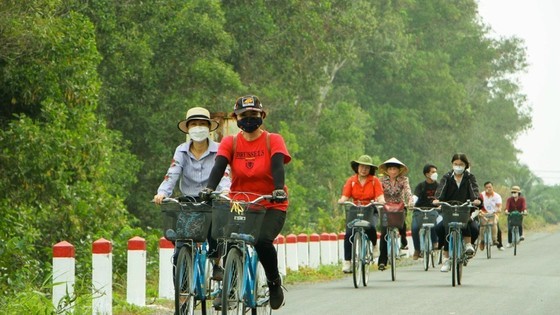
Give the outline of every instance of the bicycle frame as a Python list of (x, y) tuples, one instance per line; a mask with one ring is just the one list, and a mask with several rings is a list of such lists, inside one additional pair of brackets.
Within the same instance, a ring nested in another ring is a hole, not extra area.
[(391, 264), (391, 269), (392, 281), (396, 281), (396, 262), (397, 258), (400, 254), (400, 243), (399, 232), (397, 227), (388, 227), (386, 236), (387, 244), (387, 251), (389, 260)]
[(433, 254), (433, 242), (431, 234), (431, 229), (434, 228), (437, 216), (432, 218), (428, 217), (428, 213), (434, 213), (435, 210), (437, 214), (437, 208), (424, 209), (415, 207), (413, 209), (413, 220), (419, 221), (422, 220), (422, 225), (419, 230), (420, 250), (421, 255), (424, 260), (424, 269), (426, 272), (429, 268), (429, 263), (430, 259), (434, 268), (435, 266)]
[(487, 259), (491, 259), (491, 246), (493, 245), (492, 230), (494, 223), (493, 223), (495, 219), (495, 214), (493, 213), (489, 213), (481, 215), (484, 219), (480, 220), (480, 227), (485, 229), (484, 230), (483, 237), (484, 241), (484, 245), (486, 246), (487, 255)]

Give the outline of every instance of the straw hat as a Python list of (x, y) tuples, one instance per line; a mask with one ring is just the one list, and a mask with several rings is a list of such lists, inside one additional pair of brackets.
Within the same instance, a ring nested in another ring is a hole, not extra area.
[(204, 108), (200, 107), (193, 107), (187, 111), (186, 118), (178, 123), (178, 127), (183, 133), (188, 133), (188, 122), (191, 120), (205, 120), (210, 122), (210, 131), (213, 131), (217, 129), (219, 125), (219, 123), (215, 121), (210, 119), (210, 114), (208, 110)]
[(376, 170), (378, 167), (377, 166), (373, 164), (373, 162), (372, 158), (368, 155), (363, 155), (358, 158), (358, 159), (351, 162), (351, 168), (355, 171), (353, 172), (358, 173), (358, 165), (365, 165), (370, 166), (370, 175), (374, 175)]
[(387, 174), (387, 169), (389, 165), (395, 165), (399, 166), (400, 170), (398, 176), (405, 175), (408, 173), (408, 167), (403, 163), (394, 157), (393, 157), (388, 160), (382, 163), (379, 167), (380, 173), (388, 175)]
[(514, 192), (520, 193), (521, 191), (520, 187), (518, 186), (512, 186), (511, 190), (512, 194)]

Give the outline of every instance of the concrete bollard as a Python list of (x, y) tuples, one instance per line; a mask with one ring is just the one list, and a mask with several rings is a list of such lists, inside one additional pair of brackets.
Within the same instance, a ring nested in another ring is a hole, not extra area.
[(75, 276), (75, 249), (73, 245), (65, 241), (61, 241), (53, 246), (53, 274), (52, 278), (53, 282), (52, 295), (52, 303), (57, 310), (65, 309), (65, 313), (73, 313), (74, 306), (72, 302), (67, 306), (63, 301), (65, 299), (72, 300), (74, 294)]
[(322, 265), (326, 265), (331, 264), (331, 253), (330, 238), (330, 234), (325, 232), (320, 234), (320, 251), (321, 263)]
[(102, 315), (112, 315), (112, 246), (111, 242), (103, 238), (93, 242), (92, 249), (92, 300), (92, 313)]
[(290, 234), (286, 236), (286, 265), (287, 269), (289, 269), (293, 271), (297, 271), (299, 270), (298, 266), (298, 261), (297, 240), (297, 236), (294, 234)]
[(277, 249), (278, 265), (279, 273), (284, 276), (287, 276), (286, 259), (285, 237), (281, 234), (279, 234), (276, 238), (274, 242), (276, 245)]
[(342, 262), (344, 259), (344, 244), (345, 232), (340, 232), (337, 234), (338, 238), (337, 242), (338, 244), (338, 262)]
[(339, 258), (338, 249), (338, 245), (337, 238), (338, 238), (336, 233), (329, 233), (330, 249), (331, 255), (331, 259), (330, 263), (333, 264), (338, 264), (338, 256)]
[(309, 240), (309, 267), (316, 269), (320, 266), (321, 260), (320, 236), (319, 234), (318, 234), (314, 233), (310, 235)]
[(159, 298), (168, 299), (174, 300), (173, 264), (173, 260), (174, 246), (172, 242), (167, 240), (162, 236), (159, 241)]
[(309, 244), (308, 235), (304, 233), (301, 233), (297, 235), (297, 247), (298, 261), (298, 265), (304, 267), (308, 267), (309, 265)]
[(137, 236), (132, 238), (128, 242), (127, 267), (127, 303), (140, 306), (145, 306), (146, 296), (146, 240), (143, 238)]

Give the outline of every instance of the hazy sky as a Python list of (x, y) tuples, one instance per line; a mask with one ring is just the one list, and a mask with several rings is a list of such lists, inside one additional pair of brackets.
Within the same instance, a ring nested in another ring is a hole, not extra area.
[(520, 79), (522, 90), (528, 97), (528, 101), (533, 111), (533, 128), (526, 133), (520, 136), (517, 142), (517, 147), (523, 151), (519, 157), (522, 163), (527, 164), (532, 171), (544, 180), (546, 184), (560, 184), (560, 34), (560, 0), (478, 0), (479, 6), (479, 13), (485, 23), (492, 27), (494, 36), (509, 36), (514, 35), (525, 40), (529, 65), (527, 73), (520, 74)]

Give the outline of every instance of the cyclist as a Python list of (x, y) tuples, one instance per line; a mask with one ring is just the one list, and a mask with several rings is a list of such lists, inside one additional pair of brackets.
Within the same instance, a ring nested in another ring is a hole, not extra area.
[[(493, 223), (492, 230), (492, 237), (493, 245), (499, 245), (499, 242), (497, 241), (498, 225), (498, 213), (501, 212), (502, 200), (501, 196), (496, 192), (494, 191), (492, 182), (488, 181), (484, 183), (485, 192), (481, 194), (483, 199), (483, 206), (480, 210), (480, 215), (479, 219), (481, 223), (480, 231), (480, 235), (483, 236), (485, 231), (485, 227), (482, 224), (486, 223), (487, 219), (483, 216), (486, 214), (494, 214), (495, 216), (494, 221), (489, 223)], [(484, 250), (485, 245), (489, 246), (488, 244), (484, 244), (484, 240), (485, 239), (481, 238), (479, 245), (480, 250)]]
[[(195, 200), (199, 201), (198, 194), (205, 187), (218, 150), (219, 144), (209, 138), (209, 133), (217, 128), (219, 124), (215, 121), (210, 119), (210, 114), (207, 109), (200, 107), (193, 107), (187, 111), (186, 119), (179, 122), (178, 125), (179, 130), (189, 135), (190, 140), (179, 145), (176, 149), (170, 166), (153, 199), (156, 204), (161, 204), (163, 199), (171, 196), (178, 180), (181, 195), (186, 197), (185, 200)], [(219, 282), (223, 276), (223, 269), (219, 263), (219, 255), (217, 249), (217, 241), (211, 237), (210, 229), (209, 228), (208, 239), (209, 246), (208, 253), (208, 257), (215, 260), (212, 277)], [(229, 176), (224, 176), (218, 187), (218, 191), (225, 191), (229, 190), (231, 183)], [(183, 245), (181, 242), (176, 242), (173, 260), (175, 266), (179, 247)]]
[(211, 193), (215, 190), (229, 162), (231, 169), (231, 192), (239, 192), (254, 193), (255, 195), (230, 194), (231, 199), (248, 197), (252, 200), (261, 195), (272, 194), (273, 202), (263, 200), (262, 205), (267, 209), (255, 248), (266, 274), (270, 295), (270, 305), (272, 309), (279, 309), (284, 304), (284, 296), (281, 285), (281, 279), (278, 268), (277, 255), (273, 242), (282, 229), (286, 218), (286, 211), (288, 207), (287, 188), (285, 184), (285, 175), (284, 164), (289, 163), (291, 159), (282, 136), (265, 131), (261, 127), (266, 114), (260, 101), (257, 96), (250, 95), (237, 98), (232, 116), (237, 121), (237, 125), (241, 130), (238, 134), (224, 138), (219, 148), (214, 166), (211, 172), (207, 186), (199, 195), (204, 199), (209, 199)]
[[(437, 178), (438, 180), (437, 167), (431, 164), (426, 164), (423, 168), (423, 173), (425, 177), (425, 180), (418, 184), (415, 188), (413, 198), (415, 202), (415, 207), (429, 208), (433, 207), (434, 196), (438, 186)], [(418, 260), (420, 253), (420, 239), (419, 232), (421, 227), (413, 219), (411, 230), (414, 248), (413, 260)], [(435, 229), (431, 228), (431, 238), (433, 242), (433, 247), (434, 249), (438, 248), (438, 240)]]
[[(351, 161), (351, 167), (356, 174), (348, 178), (343, 188), (342, 194), (338, 201), (340, 204), (352, 198), (355, 204), (369, 204), (372, 200), (380, 203), (384, 203), (383, 189), (380, 180), (374, 176), (377, 166), (373, 164), (372, 158), (368, 155), (362, 155), (357, 160)], [(342, 271), (345, 273), (352, 273), (351, 262), (351, 255), (352, 229), (347, 226), (344, 241), (344, 259)], [(374, 226), (364, 229), (373, 246), (376, 246), (377, 240), (377, 232)]]
[[(438, 185), (435, 196), (434, 205), (438, 205), (440, 201), (457, 201), (463, 203), (470, 199), (476, 207), (481, 204), (478, 186), (475, 176), (469, 170), (470, 164), (466, 155), (462, 153), (457, 153), (452, 156), (451, 162), (452, 164), (452, 170), (445, 174)], [(471, 229), (477, 229), (470, 218), (468, 225), (461, 230), (465, 245), (466, 255), (472, 257), (474, 254), (474, 248), (471, 242)], [(449, 245), (445, 237), (443, 237), (443, 256), (445, 260), (441, 269), (442, 272), (448, 272), (450, 268), (449, 253)], [(445, 235), (445, 228), (442, 221), (435, 227), (440, 231), (438, 235)]]
[[(512, 211), (518, 211), (523, 214), (527, 214), (526, 203), (525, 198), (521, 196), (521, 190), (519, 186), (513, 186), (511, 190), (511, 197), (507, 198), (506, 205), (505, 213), (508, 214)], [(505, 246), (508, 248), (512, 247), (512, 236), (511, 227), (508, 222), (508, 244)], [(519, 226), (520, 241), (524, 240), (523, 231), (522, 226)]]
[[(394, 156), (380, 165), (379, 168), (380, 174), (385, 174), (381, 180), (386, 204), (387, 203), (402, 203), (404, 208), (404, 204), (411, 206), (413, 205), (412, 195), (409, 183), (409, 179), (405, 176), (408, 172), (408, 167)], [(387, 233), (387, 227), (381, 227), (380, 244), (380, 255), (378, 259), (378, 270), (384, 270), (388, 260), (387, 243), (385, 236)], [(407, 249), (406, 228), (406, 222), (399, 231), (401, 238), (401, 249)]]

